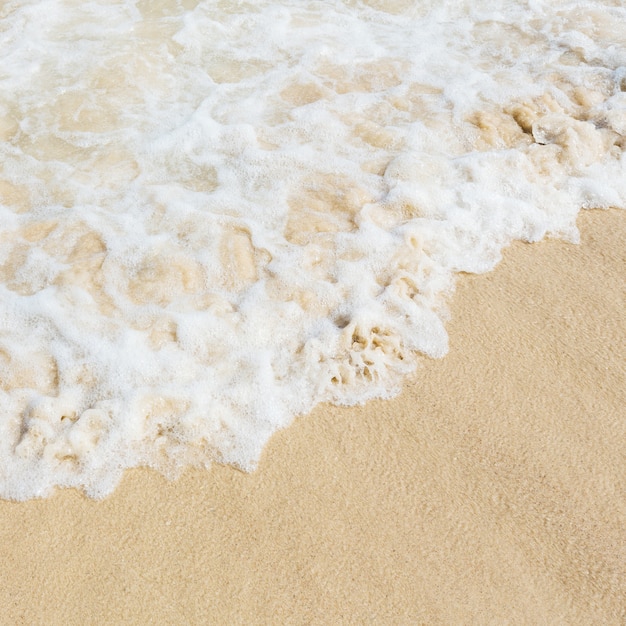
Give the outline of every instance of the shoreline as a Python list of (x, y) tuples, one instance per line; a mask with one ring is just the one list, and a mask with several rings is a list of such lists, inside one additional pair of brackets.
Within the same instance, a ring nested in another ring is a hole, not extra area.
[(321, 406), (272, 437), (253, 475), (217, 465), (209, 471), (191, 470), (172, 483), (150, 470), (129, 470), (115, 492), (104, 501), (92, 501), (69, 489), (44, 500), (0, 503), (0, 536), (5, 581), (0, 596), (7, 624), (366, 623), (623, 623), (626, 619), (626, 458), (622, 452), (626, 435), (626, 319), (624, 315), (626, 221), (621, 210), (582, 211), (578, 219), (582, 243), (578, 246), (555, 240), (509, 246), (500, 265), (489, 274), (460, 276), (450, 307), (450, 353), (439, 361), (426, 360), (396, 398), (350, 408)]

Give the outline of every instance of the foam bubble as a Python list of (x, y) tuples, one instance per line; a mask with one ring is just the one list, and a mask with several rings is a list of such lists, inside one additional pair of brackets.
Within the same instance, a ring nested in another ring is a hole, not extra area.
[(575, 217), (582, 207), (626, 206), (626, 130), (624, 9), (601, 2), (548, 4), (459, 2), (450, 7), (405, 1), (207, 3), (166, 0), (154, 3), (47, 0), (44, 7), (21, 0), (1, 8), (0, 87), (0, 496), (18, 499), (48, 495), (55, 486), (77, 486), (96, 498), (111, 492), (125, 468), (149, 464), (172, 476), (189, 464), (205, 466), (216, 460), (252, 470), (268, 437), (320, 401), (351, 404), (392, 394), (422, 354), (440, 358), (447, 351), (446, 308), (457, 273), (490, 271), (511, 239), (535, 241), (549, 234), (576, 241)]

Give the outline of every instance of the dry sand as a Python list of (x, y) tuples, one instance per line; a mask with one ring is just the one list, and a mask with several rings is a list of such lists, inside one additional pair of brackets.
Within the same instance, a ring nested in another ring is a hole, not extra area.
[(22, 503), (0, 502), (1, 624), (506, 624), (626, 624), (626, 258), (626, 216), (616, 211), (594, 212), (579, 217), (584, 244), (578, 247), (555, 241), (511, 246), (495, 273), (461, 278), (452, 307), (450, 354), (442, 361), (427, 361), (398, 399), (350, 409), (321, 407), (272, 439), (256, 474), (246, 475), (229, 468), (189, 472), (172, 484), (151, 471), (130, 471), (116, 492), (104, 502), (92, 502), (69, 490), (47, 500)]

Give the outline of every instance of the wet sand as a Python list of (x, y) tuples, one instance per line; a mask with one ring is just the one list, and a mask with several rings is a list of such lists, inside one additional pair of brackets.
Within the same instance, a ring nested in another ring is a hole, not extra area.
[(257, 473), (247, 475), (226, 467), (190, 471), (173, 483), (148, 470), (129, 471), (115, 493), (103, 502), (92, 501), (73, 491), (64, 491), (47, 500), (22, 503), (0, 502), (1, 624), (503, 624), (624, 624), (626, 615), (626, 214), (615, 211), (592, 211), (580, 215), (582, 246), (555, 241), (510, 246), (497, 270), (487, 275), (461, 277), (451, 306), (450, 353), (441, 361), (426, 361), (398, 398), (349, 409), (323, 406), (275, 436), (266, 449)]

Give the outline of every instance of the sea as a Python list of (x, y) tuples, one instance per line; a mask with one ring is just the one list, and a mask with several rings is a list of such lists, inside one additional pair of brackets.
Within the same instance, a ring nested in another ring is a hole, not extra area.
[(147, 465), (173, 477), (189, 466), (207, 467), (216, 461), (251, 472), (271, 435), (322, 402), (351, 405), (395, 394), (420, 361), (446, 355), (448, 307), (459, 274), (491, 272), (512, 240), (535, 242), (549, 235), (577, 242), (576, 216), (581, 209), (626, 207), (626, 7), (622, 0), (283, 0), (1, 0), (0, 5), (0, 498), (19, 500), (48, 496), (58, 487), (76, 487), (95, 499), (113, 492), (125, 469)]

